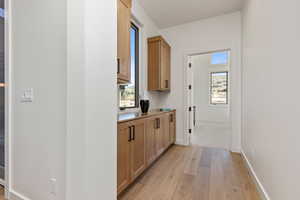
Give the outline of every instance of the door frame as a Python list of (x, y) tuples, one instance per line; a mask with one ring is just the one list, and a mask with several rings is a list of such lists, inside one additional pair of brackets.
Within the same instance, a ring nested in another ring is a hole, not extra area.
[(5, 76), (5, 178), (4, 182), (5, 192), (5, 198), (8, 199), (10, 198), (10, 192), (12, 187), (11, 184), (11, 169), (10, 171), (11, 163), (11, 141), (12, 134), (11, 136), (12, 130), (12, 112), (13, 88), (12, 67), (11, 69), (12, 57), (11, 48), (12, 42), (11, 38), (12, 34), (12, 29), (11, 25), (12, 15), (11, 8), (12, 10), (12, 4), (10, 0), (4, 0), (5, 20)]
[[(191, 134), (189, 133), (189, 129), (192, 129), (192, 133), (194, 132), (193, 127), (192, 112), (189, 112), (189, 107), (193, 107), (192, 93), (189, 89), (189, 84), (192, 84), (192, 79), (189, 79), (189, 70), (193, 70), (189, 66), (191, 56), (207, 54), (216, 52), (225, 51), (230, 51), (230, 63), (229, 70), (230, 68), (231, 77), (229, 81), (230, 87), (229, 101), (230, 103), (229, 107), (230, 111), (230, 116), (232, 129), (230, 147), (230, 151), (235, 152), (240, 152), (241, 140), (241, 95), (242, 97), (241, 88), (241, 61), (240, 54), (235, 49), (229, 48), (221, 48), (219, 49), (209, 49), (203, 50), (188, 51), (184, 53), (183, 76), (184, 85), (183, 90), (183, 94), (184, 127), (184, 145), (191, 145)], [(232, 87), (237, 84), (240, 87)]]

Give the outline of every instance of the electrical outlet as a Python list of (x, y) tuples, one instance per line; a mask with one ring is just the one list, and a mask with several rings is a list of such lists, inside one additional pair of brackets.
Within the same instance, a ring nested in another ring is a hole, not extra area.
[(34, 92), (33, 88), (28, 88), (24, 90), (23, 91), (21, 97), (21, 102), (24, 103), (28, 103), (33, 102), (34, 98)]
[(55, 178), (51, 178), (50, 181), (50, 194), (54, 196), (58, 195), (57, 194), (57, 180)]

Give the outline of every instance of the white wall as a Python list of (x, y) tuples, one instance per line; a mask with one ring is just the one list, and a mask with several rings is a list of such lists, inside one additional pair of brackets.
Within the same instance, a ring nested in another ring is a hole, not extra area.
[[(50, 199), (50, 179), (53, 178), (57, 179), (57, 200), (64, 200), (65, 192), (65, 174), (66, 110), (66, 88), (67, 84), (66, 79), (66, 55), (67, 51), (66, 44), (66, 1), (62, 0), (42, 1), (29, 0), (27, 1), (11, 1), (12, 7), (12, 33), (11, 37), (12, 41), (12, 63), (11, 67), (13, 71), (12, 81), (13, 87), (13, 105), (12, 121), (13, 129), (10, 136), (11, 147), (10, 184), (9, 190), (14, 193), (18, 193), (32, 199)], [(27, 88), (34, 88), (34, 101), (31, 103), (20, 103), (22, 91)]]
[(299, 187), (300, 167), (300, 159), (299, 161), (300, 148), (299, 144), (300, 138), (299, 132), (300, 98), (298, 83), (300, 71), (299, 63), (300, 29), (299, 22), (300, 14), (299, 12), (300, 2), (296, 0), (281, 1), (263, 0), (247, 0), (243, 14), (243, 122), (243, 149), (251, 163), (258, 177), (272, 200), (290, 200), (299, 199), (300, 193)]
[(231, 111), (232, 115), (233, 129), (233, 133), (232, 150), (236, 151), (240, 151), (240, 134), (241, 130), (240, 123), (240, 110), (241, 106), (240, 101), (240, 60), (241, 38), (241, 17), (240, 12), (230, 14), (216, 17), (178, 26), (166, 29), (161, 31), (163, 35), (170, 44), (172, 48), (172, 58), (171, 63), (172, 67), (171, 72), (171, 93), (168, 94), (161, 97), (161, 104), (167, 106), (174, 106), (178, 111), (178, 116), (177, 135), (178, 143), (186, 143), (184, 135), (187, 131), (184, 127), (184, 95), (183, 91), (184, 83), (184, 67), (186, 67), (185, 56), (191, 53), (202, 53), (216, 50), (231, 49), (232, 57), (232, 80), (231, 85), (232, 93), (231, 102), (233, 106)]
[[(30, 0), (25, 2), (21, 1), (11, 1), (12, 14), (11, 47), (12, 58), (11, 62), (13, 91), (12, 114), (12, 129), (10, 133), (10, 173), (8, 190), (10, 191), (12, 199), (41, 200), (47, 199), (60, 200), (93, 200), (98, 198), (105, 199), (116, 199), (116, 128), (117, 124), (116, 69), (116, 35), (117, 21), (116, 17), (117, 9), (115, 1), (83, 0), (76, 1), (66, 0), (38, 1)], [(34, 88), (34, 103), (20, 103), (20, 97), (24, 88)], [(57, 182), (57, 196), (50, 196), (50, 178), (55, 178)]]
[(117, 176), (116, 171), (117, 129), (117, 87), (116, 83), (117, 65), (116, 61), (117, 51), (117, 20), (116, 16), (117, 10), (116, 1), (108, 1), (84, 0), (75, 2), (70, 0), (68, 7), (68, 26), (68, 100), (67, 165), (67, 183), (66, 200), (80, 200), (84, 199), (91, 200), (100, 198), (103, 199), (116, 199), (116, 182)]
[(220, 72), (229, 71), (229, 65), (211, 65), (211, 54), (205, 54), (201, 55), (192, 56), (191, 61), (192, 59), (193, 81), (193, 101), (196, 108), (196, 118), (197, 122), (196, 125), (199, 126), (206, 123), (217, 123), (226, 124), (230, 123), (230, 118), (229, 105), (211, 105), (209, 96), (210, 92), (210, 74), (213, 72)]

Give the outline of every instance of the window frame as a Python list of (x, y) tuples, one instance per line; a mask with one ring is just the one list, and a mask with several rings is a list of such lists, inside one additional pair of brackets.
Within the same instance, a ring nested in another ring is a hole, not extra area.
[[(209, 101), (211, 106), (225, 106), (229, 105), (229, 96), (228, 98), (229, 90), (229, 71), (212, 71), (214, 72), (210, 72), (210, 88), (209, 92), (210, 90), (209, 98), (210, 100)], [(218, 74), (221, 73), (225, 73), (226, 75), (226, 84), (227, 88), (226, 97), (226, 103), (213, 103), (212, 101), (212, 97), (213, 91), (212, 93), (213, 84), (212, 86), (213, 82), (212, 80), (213, 78), (213, 74)]]
[[(135, 105), (130, 107), (122, 107), (120, 106), (121, 96), (119, 98), (119, 109), (122, 110), (137, 108), (139, 108), (139, 59), (140, 53), (139, 48), (140, 42), (139, 31), (140, 31), (138, 26), (133, 23), (135, 22), (131, 22), (131, 27), (129, 28), (133, 28), (135, 31), (135, 84)], [(121, 85), (120, 87), (122, 87)]]

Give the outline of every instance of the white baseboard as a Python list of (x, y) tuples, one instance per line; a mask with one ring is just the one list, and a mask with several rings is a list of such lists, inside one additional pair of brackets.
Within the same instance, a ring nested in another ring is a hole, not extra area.
[(22, 195), (15, 191), (11, 191), (10, 190), (8, 199), (11, 200), (30, 200), (30, 199)]
[(266, 191), (258, 177), (255, 172), (251, 164), (243, 150), (241, 152), (242, 158), (243, 158), (245, 163), (249, 170), (251, 177), (252, 175), (252, 179), (253, 179), (258, 190), (262, 199), (265, 200), (271, 200), (271, 199)]

